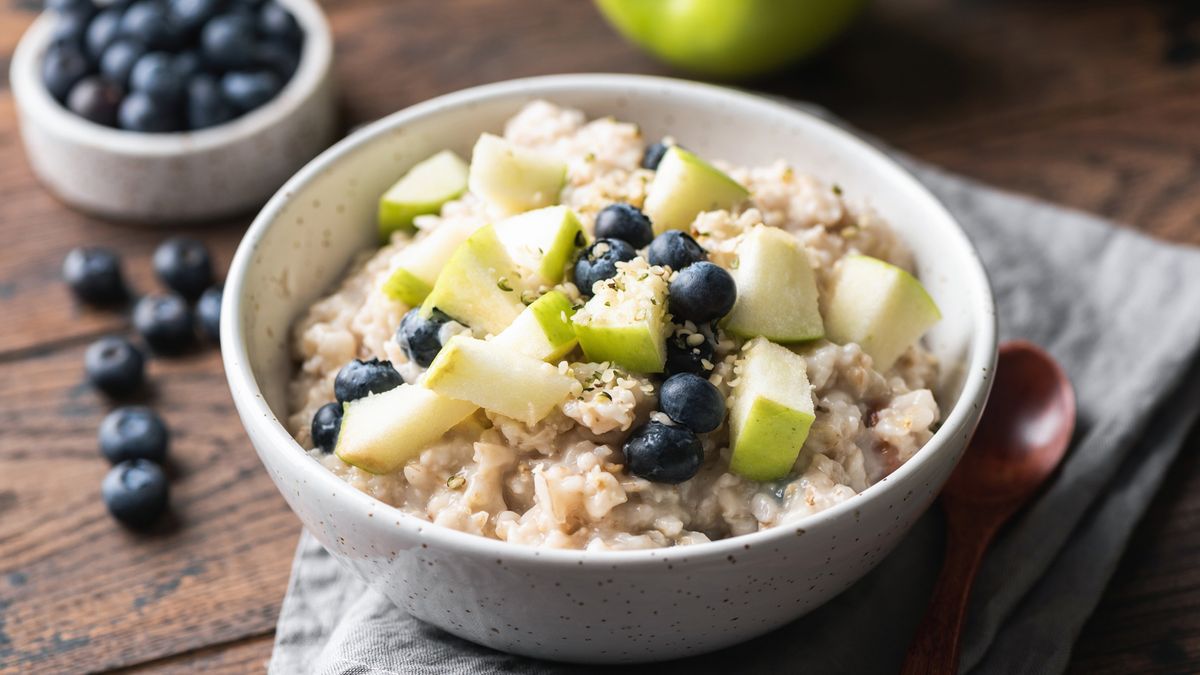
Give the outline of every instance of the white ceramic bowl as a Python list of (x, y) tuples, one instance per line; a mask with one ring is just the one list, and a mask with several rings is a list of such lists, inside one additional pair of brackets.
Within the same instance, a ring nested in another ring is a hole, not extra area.
[[(566, 75), (519, 80), (470, 89), (416, 105), (362, 129), (322, 155), (293, 178), (259, 215), (239, 248), (226, 282), (222, 330), (223, 360), (236, 405), (253, 444), (284, 497), (312, 533), (342, 563), (411, 614), (469, 640), (513, 653), (586, 663), (659, 660), (713, 650), (759, 635), (798, 617), (842, 591), (885, 556), (932, 501), (963, 450), (987, 397), (996, 353), (995, 318), (989, 283), (970, 243), (946, 210), (910, 175), (870, 146), (825, 122), (780, 104), (718, 87), (664, 79), (622, 75)], [(536, 550), (445, 529), (404, 514), (348, 486), (304, 454), (285, 429), (287, 383), (293, 372), (287, 343), (292, 321), (336, 282), (354, 255), (377, 245), (374, 221), (377, 197), (413, 163), (445, 147), (466, 155), (479, 132), (495, 130), (524, 103), (539, 97), (582, 109), (592, 116), (612, 115), (641, 124), (648, 139), (670, 133), (703, 155), (744, 164), (763, 164), (780, 157), (870, 200), (914, 248), (922, 278), (946, 316), (927, 338), (946, 371), (938, 389), (946, 420), (925, 448), (890, 476), (850, 500), (791, 525), (702, 545), (646, 551), (604, 552)]]
[(249, 212), (261, 206), (298, 169), (337, 139), (336, 106), (331, 75), (333, 53), (332, 34), (315, 0), (280, 0), (295, 16), (306, 36), (299, 67), (284, 89), (269, 103), (224, 125), (193, 132), (165, 134), (144, 134), (104, 127), (70, 113), (51, 96), (41, 82), (41, 64), (57, 18), (46, 14), (36, 20), (19, 41), (9, 73), (28, 161), (41, 182), (67, 204), (86, 212), (119, 220), (169, 224), (185, 221), (207, 220)]

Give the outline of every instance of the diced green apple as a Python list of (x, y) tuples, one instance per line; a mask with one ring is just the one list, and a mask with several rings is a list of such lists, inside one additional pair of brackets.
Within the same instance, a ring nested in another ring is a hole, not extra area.
[(520, 267), (533, 271), (549, 286), (562, 281), (567, 265), (574, 259), (576, 251), (585, 244), (582, 225), (574, 212), (565, 206), (552, 206), (516, 215), (495, 224), (496, 233), (513, 259)]
[(422, 313), (427, 316), (436, 308), (469, 327), (496, 335), (508, 327), (525, 308), (520, 297), (526, 285), (514, 263), (497, 237), (493, 226), (488, 225), (476, 230), (456, 249), (439, 274), (433, 288), (422, 303)]
[(465, 419), (478, 408), (474, 404), (442, 396), (422, 386), (403, 384), (398, 388), (347, 403), (335, 449), (337, 456), (347, 463), (374, 474), (386, 474), (396, 470)]
[(381, 235), (385, 238), (397, 230), (412, 230), (414, 218), (420, 215), (437, 213), (443, 204), (462, 195), (467, 187), (468, 166), (453, 151), (445, 150), (415, 165), (381, 197), (378, 212), (378, 224)]
[(383, 290), (391, 298), (411, 306), (419, 306), (432, 289), (440, 273), (454, 252), (477, 228), (471, 224), (459, 221), (450, 221), (441, 224), (422, 239), (411, 244), (399, 254), (396, 268), (385, 282)]
[(671, 229), (687, 230), (696, 216), (701, 212), (732, 208), (750, 195), (747, 189), (722, 172), (694, 154), (677, 146), (672, 146), (665, 154), (648, 189), (643, 210), (653, 223), (655, 235)]
[(733, 402), (730, 413), (731, 451), (730, 471), (753, 480), (768, 481), (783, 478), (792, 470), (815, 418), (813, 399), (804, 358), (759, 336), (745, 345), (732, 393)]
[(545, 417), (572, 392), (577, 383), (574, 377), (541, 360), (512, 350), (492, 342), (459, 335), (447, 342), (426, 372), (424, 386), (444, 396), (470, 402), (487, 410), (533, 425)]
[(526, 308), (511, 325), (494, 338), (490, 343), (548, 362), (556, 362), (571, 352), (578, 345), (571, 318), (576, 311), (567, 295), (557, 290), (552, 290), (539, 298)]
[(667, 286), (663, 277), (647, 272), (644, 267), (625, 267), (617, 276), (596, 286), (597, 292), (572, 318), (576, 335), (587, 359), (592, 362), (608, 361), (634, 372), (649, 373), (662, 372), (665, 365), (667, 324), (666, 320)]
[(842, 259), (827, 311), (826, 324), (829, 340), (841, 344), (855, 342), (873, 359), (875, 369), (884, 372), (890, 369), (898, 357), (921, 337), (927, 330), (941, 319), (940, 311), (921, 283), (907, 271), (875, 258), (862, 255), (852, 255)]
[(497, 214), (510, 215), (555, 204), (566, 179), (566, 164), (557, 158), (516, 146), (495, 135), (483, 133), (474, 147), (468, 177), (469, 189), (485, 201)]
[(818, 304), (818, 293), (815, 274), (803, 245), (793, 235), (781, 229), (759, 225), (749, 231), (737, 249), (738, 266), (733, 272), (737, 290), (737, 300), (725, 323), (725, 328), (730, 332), (745, 338), (763, 336), (776, 342), (798, 342), (822, 337), (825, 331)]

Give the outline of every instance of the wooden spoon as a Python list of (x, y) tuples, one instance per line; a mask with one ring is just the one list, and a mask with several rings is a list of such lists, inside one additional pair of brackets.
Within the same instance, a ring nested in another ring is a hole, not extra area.
[(1034, 495), (1064, 457), (1075, 425), (1075, 398), (1070, 382), (1053, 358), (1031, 342), (1015, 341), (1001, 345), (993, 390), (971, 443), (944, 488), (940, 498), (946, 515), (948, 532), (945, 561), (926, 614), (909, 649), (902, 673), (906, 675), (949, 675), (958, 672), (960, 640), (971, 587), (987, 547), (1000, 527)]

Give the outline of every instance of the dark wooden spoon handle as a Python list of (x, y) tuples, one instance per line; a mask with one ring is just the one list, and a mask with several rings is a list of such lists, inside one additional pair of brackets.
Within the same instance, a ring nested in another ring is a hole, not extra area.
[(999, 525), (994, 522), (981, 522), (977, 514), (959, 516), (965, 513), (946, 504), (948, 530), (945, 560), (929, 605), (907, 654), (902, 675), (953, 675), (958, 672), (961, 635), (972, 584), (985, 552)]

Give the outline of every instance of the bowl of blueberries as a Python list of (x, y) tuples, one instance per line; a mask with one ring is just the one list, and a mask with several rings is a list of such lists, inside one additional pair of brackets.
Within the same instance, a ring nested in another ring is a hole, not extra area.
[(22, 36), (9, 71), (23, 143), (35, 175), (63, 201), (83, 211), (114, 219), (158, 224), (215, 219), (249, 212), (261, 206), (287, 178), (336, 139), (338, 126), (331, 71), (333, 54), (332, 36), (324, 16), (315, 0), (46, 0), (46, 10)]

